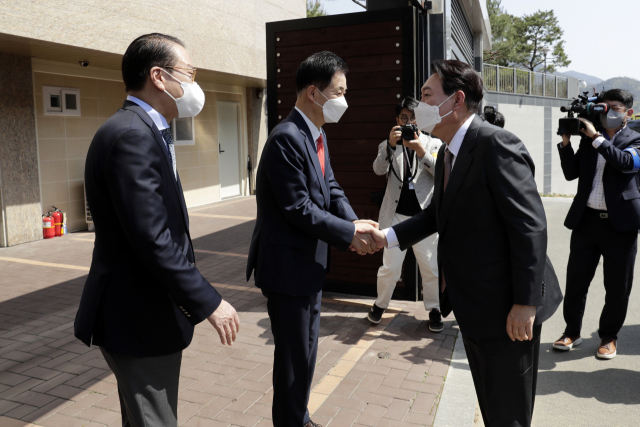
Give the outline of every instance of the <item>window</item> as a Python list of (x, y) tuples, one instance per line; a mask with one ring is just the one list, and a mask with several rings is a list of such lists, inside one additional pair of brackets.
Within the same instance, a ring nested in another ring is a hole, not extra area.
[(192, 116), (188, 118), (178, 118), (171, 121), (170, 127), (172, 131), (175, 146), (184, 145), (195, 145), (194, 124), (194, 120)]
[(72, 89), (55, 87), (43, 86), (43, 115), (50, 115), (75, 116), (81, 116), (80, 93), (79, 89)]

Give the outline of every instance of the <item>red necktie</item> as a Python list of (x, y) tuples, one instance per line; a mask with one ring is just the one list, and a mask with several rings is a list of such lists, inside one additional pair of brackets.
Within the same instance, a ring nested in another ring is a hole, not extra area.
[(319, 160), (323, 175), (324, 177), (325, 171), (325, 158), (324, 151), (323, 138), (322, 134), (318, 137), (317, 142), (317, 152)]

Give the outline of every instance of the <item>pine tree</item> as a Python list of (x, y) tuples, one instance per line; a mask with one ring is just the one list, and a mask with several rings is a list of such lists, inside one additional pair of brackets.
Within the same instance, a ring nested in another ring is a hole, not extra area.
[(564, 50), (563, 32), (553, 11), (538, 11), (530, 15), (526, 15), (514, 21), (513, 34), (515, 45), (515, 53), (511, 61), (519, 66), (533, 71), (540, 68), (545, 62), (545, 55), (542, 48), (546, 46), (552, 51), (547, 56), (546, 72), (552, 73), (556, 71), (556, 67), (566, 67), (571, 63)]
[(307, 8), (307, 18), (314, 17), (322, 16), (326, 16), (327, 14), (323, 6), (320, 1), (321, 0), (307, 0), (306, 6)]
[(513, 29), (513, 22), (515, 18), (507, 13), (501, 5), (501, 0), (487, 0), (487, 7), (490, 20), (492, 40), (492, 50), (488, 51), (484, 51), (484, 62), (498, 65), (507, 66), (514, 53), (514, 37), (512, 37)]
[(501, 4), (501, 0), (487, 0), (487, 7), (490, 20), (492, 35), (492, 50), (484, 52), (484, 62), (504, 66), (516, 66), (531, 70), (539, 70), (546, 60), (542, 47), (549, 47), (549, 52), (547, 56), (547, 72), (551, 73), (555, 72), (557, 67), (566, 67), (571, 63), (564, 50), (563, 32), (553, 11), (538, 11), (530, 15), (516, 17), (507, 13)]

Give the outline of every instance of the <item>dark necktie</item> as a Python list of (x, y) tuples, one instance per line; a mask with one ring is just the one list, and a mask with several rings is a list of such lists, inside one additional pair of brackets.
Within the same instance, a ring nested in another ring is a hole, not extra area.
[[(444, 192), (446, 189), (452, 169), (452, 163), (454, 156), (448, 148), (445, 148), (444, 167)], [(443, 268), (441, 270), (442, 279), (441, 288), (441, 292), (444, 293), (446, 287), (446, 283)]]
[(177, 174), (176, 159), (174, 143), (172, 134), (171, 130), (168, 128), (161, 131), (161, 133), (168, 147), (171, 159), (173, 171), (174, 171), (174, 178), (177, 179)]
[(323, 138), (322, 134), (318, 137), (317, 142), (317, 152), (319, 160), (320, 165), (322, 170), (323, 176), (325, 175), (325, 158), (323, 142)]
[(445, 148), (444, 167), (444, 190), (447, 190), (446, 189), (452, 169), (452, 164), (454, 156), (449, 150), (448, 148)]

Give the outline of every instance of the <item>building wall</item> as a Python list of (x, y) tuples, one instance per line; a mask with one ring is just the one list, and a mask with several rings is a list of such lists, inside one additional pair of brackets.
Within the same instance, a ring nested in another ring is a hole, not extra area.
[(544, 147), (541, 143), (544, 138), (544, 128), (542, 125), (544, 118), (544, 112), (543, 108), (534, 106), (511, 104), (500, 104), (498, 108), (501, 113), (505, 116), (505, 128), (517, 136), (522, 140), (533, 159), (535, 166), (535, 178), (539, 193), (543, 193), (544, 169)]
[(30, 58), (0, 53), (0, 96), (0, 246), (14, 245), (42, 238), (42, 227), (40, 212), (40, 191), (38, 183), (38, 164), (33, 97), (33, 87)]
[(266, 22), (306, 17), (306, 0), (248, 0), (242, 1), (220, 0), (193, 0), (186, 2), (171, 0), (158, 0), (154, 2), (134, 2), (123, 0), (100, 1), (84, 0), (62, 2), (53, 0), (0, 2), (1, 33), (122, 55), (132, 40), (145, 33), (161, 32), (173, 35), (183, 40), (191, 51), (193, 59), (199, 68), (262, 79), (266, 79), (266, 64), (264, 59), (266, 54), (265, 27)]
[[(38, 72), (34, 72), (34, 88), (38, 135), (39, 156), (41, 176), (40, 183), (42, 191), (42, 212), (48, 212), (53, 205), (67, 214), (67, 222), (68, 232), (86, 229), (84, 201), (84, 170), (87, 151), (94, 135), (102, 123), (120, 108), (125, 97), (124, 86), (121, 82)], [(42, 86), (51, 86), (80, 89), (81, 117), (43, 115)]]
[[(124, 84), (120, 81), (36, 71), (34, 75), (34, 92), (37, 129), (42, 196), (42, 213), (47, 212), (54, 206), (67, 213), (68, 231), (76, 231), (86, 229), (84, 209), (84, 170), (87, 152), (92, 139), (99, 127), (121, 107), (126, 97)], [(243, 89), (238, 89), (236, 94), (213, 90), (205, 90), (205, 105), (202, 112), (195, 118), (195, 146), (176, 146), (176, 161), (188, 208), (220, 200), (216, 101), (234, 101), (244, 105)], [(43, 115), (42, 85), (80, 89), (81, 117)], [(240, 157), (246, 156), (244, 147), (245, 134), (241, 138)], [(242, 117), (240, 125), (246, 135), (246, 118)], [(203, 84), (204, 88), (215, 89), (215, 85)]]
[(567, 104), (567, 99), (546, 98), (542, 97), (492, 92), (486, 92), (484, 96), (484, 105), (495, 105), (505, 117), (505, 128), (513, 133), (521, 139), (534, 160), (535, 168), (535, 177), (538, 190), (541, 194), (552, 194), (575, 195), (577, 191), (577, 180), (570, 182), (566, 181), (562, 172), (556, 145), (562, 139), (556, 134), (559, 119), (565, 115), (560, 110), (560, 106)]
[[(178, 171), (182, 184), (186, 202), (188, 207), (200, 205), (220, 200), (219, 160), (218, 156), (217, 113), (216, 102), (221, 101), (229, 101), (243, 103), (243, 98), (241, 94), (220, 93), (211, 91), (205, 91), (205, 106), (200, 114), (195, 117), (195, 146), (176, 146), (176, 158)], [(240, 150), (240, 159), (244, 158), (242, 146)]]
[[(559, 119), (567, 115), (559, 111), (559, 109), (554, 109), (552, 112), (552, 120), (553, 126), (552, 131), (553, 141), (551, 149), (551, 158), (552, 162), (551, 171), (551, 192), (557, 194), (575, 195), (577, 192), (577, 188), (578, 180), (568, 181), (564, 177), (560, 163), (560, 159), (557, 144), (562, 141), (562, 138), (556, 134)], [(579, 144), (580, 138), (579, 136), (574, 136), (571, 138), (573, 147), (577, 150)]]

